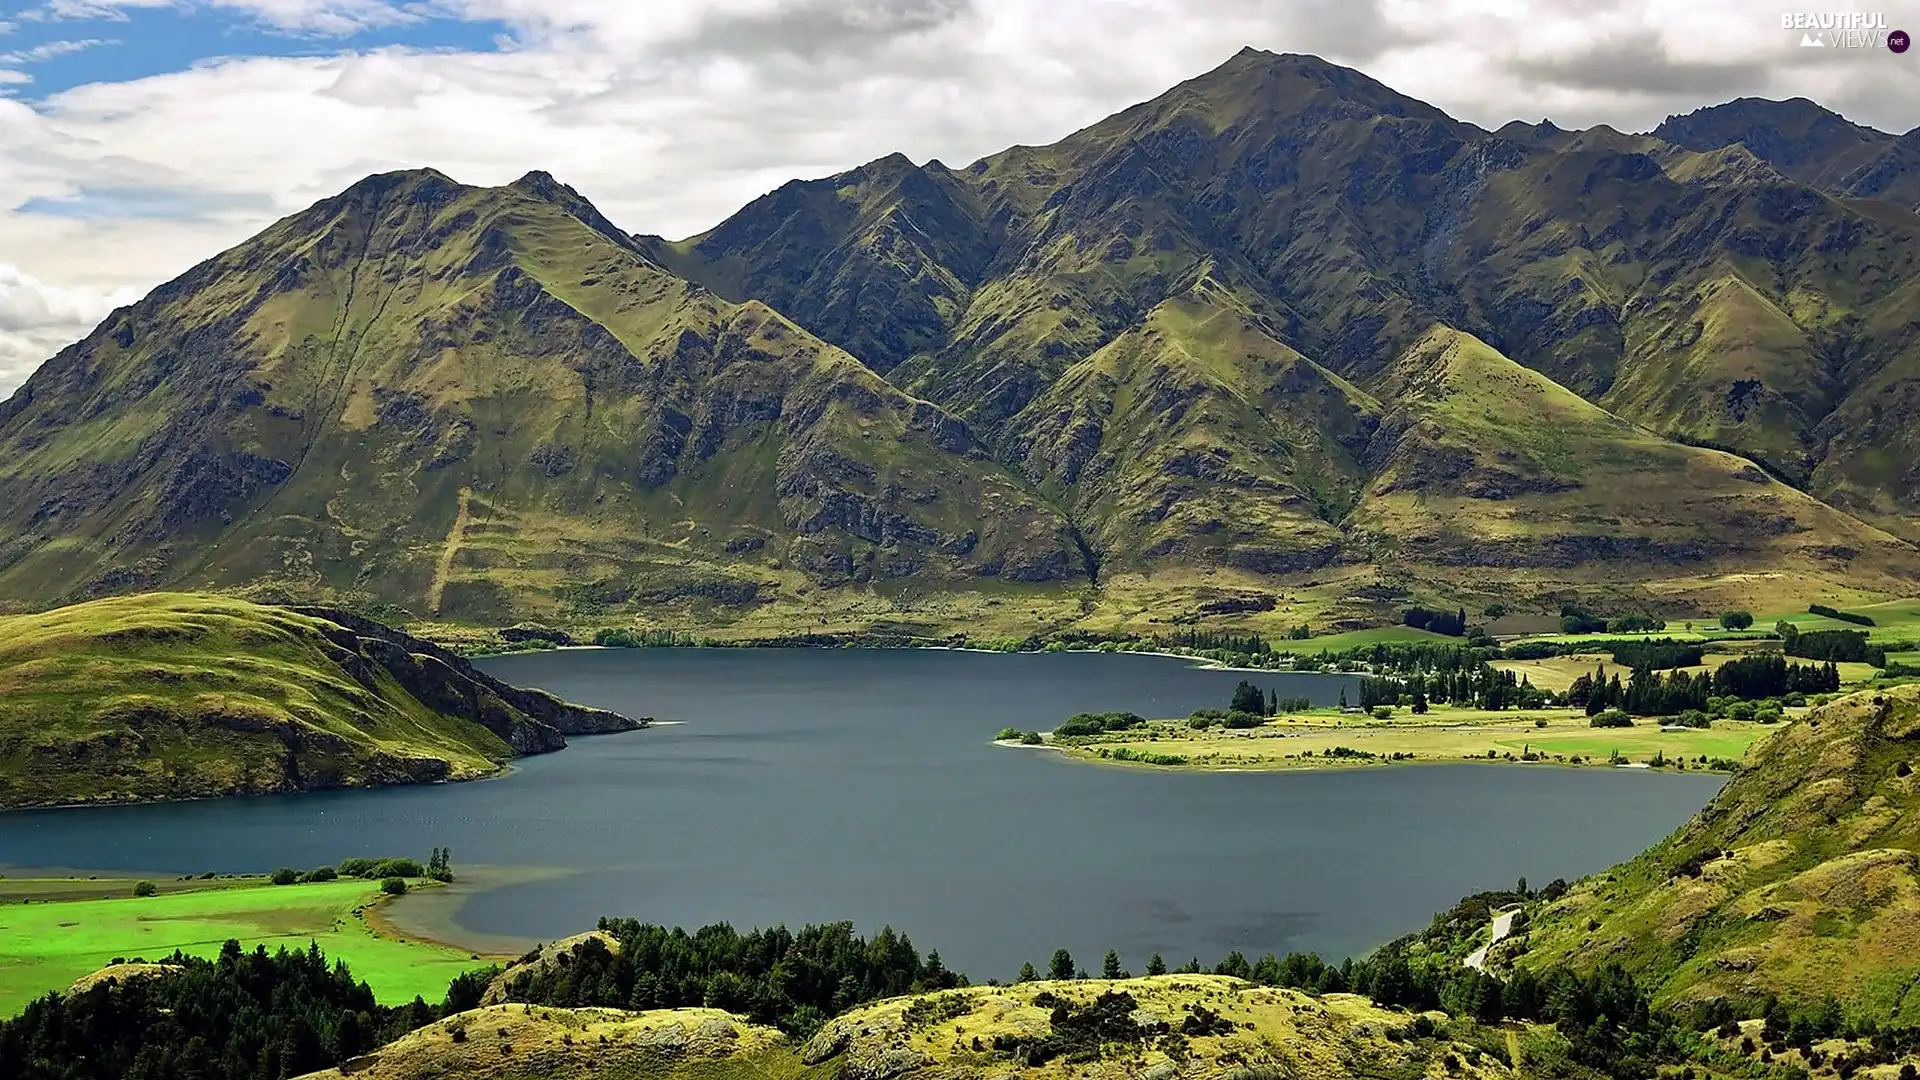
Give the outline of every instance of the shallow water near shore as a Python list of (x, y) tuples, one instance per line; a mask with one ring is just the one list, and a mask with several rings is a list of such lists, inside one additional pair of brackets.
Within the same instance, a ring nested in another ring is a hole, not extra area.
[(537, 653), (489, 659), (482, 666), (507, 681), (543, 687), (571, 700), (682, 723), (576, 740), (561, 753), (525, 759), (497, 782), (0, 814), (0, 866), (60, 865), (175, 873), (252, 871), (451, 846), (455, 862), (554, 871), (501, 877), (431, 919), (482, 943), (557, 937), (588, 928), (603, 914), (690, 926), (726, 920), (739, 927), (852, 919), (863, 932), (891, 923), (975, 978), (1005, 977), (1065, 946), (1089, 969), (1109, 946), (1136, 972), (1156, 950), (1172, 962), (1301, 949), (1341, 958), (1423, 926), (1432, 914), (1477, 889), (1579, 876), (1631, 856), (1677, 827), (1724, 782), (1714, 775), (1462, 764), (1294, 773), (1197, 773), (1101, 768), (989, 744), (999, 727), (1048, 728), (1073, 712), (1124, 709), (1162, 717), (1225, 704), (1237, 680), (1330, 704), (1344, 683), (1340, 677), (1205, 670), (1179, 659), (1103, 654), (999, 655), (950, 651), (648, 649)]

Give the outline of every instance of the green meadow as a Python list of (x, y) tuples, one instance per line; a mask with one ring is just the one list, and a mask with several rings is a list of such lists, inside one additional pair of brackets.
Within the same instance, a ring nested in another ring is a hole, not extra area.
[[(378, 935), (361, 919), (360, 910), (382, 900), (377, 882), (354, 880), (276, 886), (259, 879), (197, 882), (185, 889), (180, 882), (155, 882), (164, 889), (157, 896), (133, 897), (134, 880), (86, 881), (0, 878), (0, 1016), (14, 1016), (32, 999), (60, 990), (117, 958), (156, 961), (179, 952), (214, 957), (229, 938), (247, 947), (303, 949), (316, 941), (328, 957), (341, 960), (386, 1003), (410, 1002), (416, 995), (437, 1003), (455, 974), (484, 965), (469, 953), (439, 945)], [(99, 899), (100, 891), (118, 885), (119, 896)]]

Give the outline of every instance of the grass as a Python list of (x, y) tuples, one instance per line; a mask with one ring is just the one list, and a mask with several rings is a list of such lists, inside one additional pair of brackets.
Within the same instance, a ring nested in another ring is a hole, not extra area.
[[(215, 957), (226, 940), (237, 939), (245, 946), (304, 948), (316, 941), (329, 958), (346, 961), (356, 977), (369, 983), (383, 1003), (405, 1002), (417, 995), (438, 1002), (455, 975), (482, 965), (471, 954), (443, 946), (376, 935), (360, 917), (359, 910), (382, 899), (377, 883), (359, 880), (275, 886), (258, 879), (199, 882), (154, 882), (162, 891), (154, 897), (132, 897), (132, 879), (93, 881), (0, 879), (0, 1016), (14, 1016), (29, 1000), (66, 987), (117, 957), (156, 961), (177, 951)], [(106, 888), (119, 888), (117, 898), (96, 898)], [(49, 900), (48, 895), (78, 898)]]
[[(1592, 729), (1584, 715), (1571, 710), (1493, 711), (1439, 707), (1421, 719), (1404, 710), (1385, 722), (1325, 712), (1279, 718), (1252, 730), (1190, 729), (1184, 721), (1156, 721), (1145, 728), (1062, 745), (1069, 756), (1079, 760), (1156, 767), (1275, 770), (1339, 768), (1392, 763), (1396, 754), (1417, 764), (1468, 760), (1518, 761), (1527, 751), (1546, 755), (1549, 763), (1603, 765), (1617, 752), (1631, 762), (1646, 762), (1658, 755), (1699, 768), (1699, 758), (1738, 761), (1752, 745), (1778, 728), (1719, 720), (1712, 728), (1665, 732), (1655, 721), (1643, 720), (1631, 728)], [(1343, 749), (1373, 756), (1333, 756)]]
[(1914, 994), (1913, 957), (1920, 948), (1920, 877), (1914, 852), (1920, 843), (1920, 774), (1912, 772), (1920, 729), (1920, 686), (1854, 694), (1816, 710), (1752, 749), (1741, 770), (1702, 812), (1666, 840), (1629, 862), (1577, 883), (1564, 897), (1530, 911), (1529, 948), (1517, 963), (1540, 969), (1563, 961), (1583, 966), (1618, 961), (1633, 969), (1664, 1003), (1722, 996), (1750, 1002), (1770, 992), (1798, 1009), (1832, 993), (1851, 1016), (1908, 1025), (1920, 1022), (1920, 994)]
[(836, 1070), (804, 1066), (794, 1044), (772, 1029), (754, 1025), (716, 1008), (689, 1008), (631, 1013), (604, 1009), (530, 1008), (497, 1004), (467, 1011), (404, 1035), (343, 1071), (339, 1067), (310, 1075), (309, 1080), (398, 1080), (409, 1077), (499, 1078), (503, 1080), (605, 1080), (833, 1080)]
[(386, 665), (351, 655), (325, 636), (339, 630), (318, 619), (226, 597), (157, 593), (92, 601), (39, 614), (0, 617), (0, 807), (217, 795), (300, 786), (343, 786), (414, 779), (468, 779), (493, 773), (514, 752), (498, 735), (471, 719), (438, 712), (401, 686)]
[[(1605, 667), (1609, 675), (1619, 674), (1624, 678), (1630, 673), (1629, 669), (1617, 664), (1606, 654), (1576, 654), (1533, 660), (1502, 660), (1490, 662), (1496, 669), (1513, 672), (1517, 676), (1525, 676), (1534, 686), (1551, 691), (1565, 691), (1581, 675), (1590, 675), (1599, 667)], [(1872, 680), (1879, 669), (1865, 663), (1844, 662), (1836, 664), (1843, 685), (1863, 685)], [(1723, 664), (1737, 658), (1737, 654), (1711, 652), (1704, 655), (1702, 665), (1680, 669), (1689, 674), (1714, 671)]]

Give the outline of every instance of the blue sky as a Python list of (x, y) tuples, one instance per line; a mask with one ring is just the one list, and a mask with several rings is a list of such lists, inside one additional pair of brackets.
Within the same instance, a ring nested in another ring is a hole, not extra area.
[(184, 70), (211, 58), (239, 56), (302, 57), (394, 47), (471, 52), (493, 51), (512, 36), (506, 24), (426, 14), (396, 25), (375, 26), (348, 33), (280, 29), (243, 10), (188, 2), (158, 6), (114, 6), (92, 3), (28, 3), (0, 2), (0, 25), (12, 28), (0, 36), (0, 68), (29, 77), (32, 81), (0, 83), (0, 94), (31, 101), (88, 83), (119, 82)]

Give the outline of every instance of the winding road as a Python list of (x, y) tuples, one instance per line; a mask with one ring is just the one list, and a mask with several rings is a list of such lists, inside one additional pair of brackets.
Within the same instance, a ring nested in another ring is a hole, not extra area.
[(1465, 965), (1476, 970), (1484, 970), (1491, 949), (1500, 942), (1511, 935), (1514, 921), (1519, 913), (1519, 907), (1499, 914), (1492, 920), (1492, 932), (1490, 941), (1466, 957), (1464, 961)]

